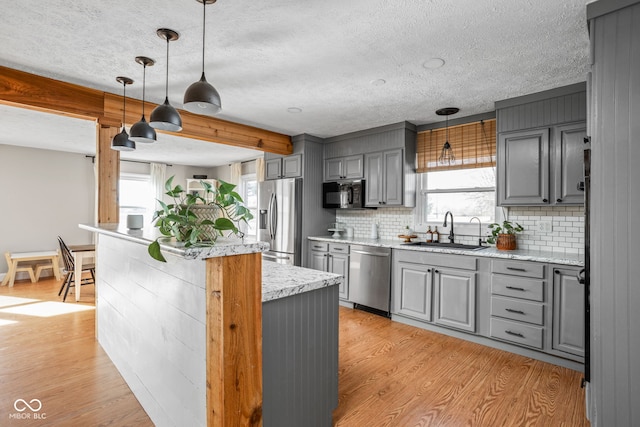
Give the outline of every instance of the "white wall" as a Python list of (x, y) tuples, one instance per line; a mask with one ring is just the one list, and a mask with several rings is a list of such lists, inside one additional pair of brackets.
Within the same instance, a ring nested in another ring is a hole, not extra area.
[(0, 145), (0, 180), (3, 184), (3, 192), (0, 202), (0, 274), (8, 272), (4, 255), (6, 251), (14, 252), (46, 250), (54, 250), (58, 248), (57, 235), (61, 236), (68, 244), (84, 244), (92, 242), (92, 233), (78, 228), (78, 223), (94, 223), (94, 191), (95, 186), (94, 167), (91, 159), (82, 154), (69, 153), (4, 145)]

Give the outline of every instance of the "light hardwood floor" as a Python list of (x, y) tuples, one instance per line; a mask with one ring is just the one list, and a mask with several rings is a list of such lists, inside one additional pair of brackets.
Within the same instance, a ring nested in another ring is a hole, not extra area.
[[(390, 426), (589, 426), (584, 415), (584, 393), (579, 387), (581, 373), (398, 323), (364, 312), (340, 308), (339, 405), (334, 414), (334, 425), (343, 427)], [(61, 283), (47, 278), (37, 283), (17, 282), (14, 288), (0, 287), (0, 426), (148, 426), (153, 425), (94, 337), (94, 286), (83, 286), (81, 303), (76, 304), (71, 296), (64, 305), (56, 295)], [(46, 419), (38, 421), (10, 418), (15, 412), (14, 401), (38, 399), (43, 403), (39, 415), (46, 414)], [(61, 307), (67, 309), (79, 308), (88, 310), (41, 317)], [(47, 301), (57, 303), (47, 307)]]

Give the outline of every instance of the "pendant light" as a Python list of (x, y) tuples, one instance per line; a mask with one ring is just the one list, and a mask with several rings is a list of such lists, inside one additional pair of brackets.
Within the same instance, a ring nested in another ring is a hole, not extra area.
[(450, 165), (455, 162), (455, 158), (453, 150), (449, 142), (448, 116), (459, 112), (459, 109), (454, 107), (450, 107), (446, 108), (443, 108), (436, 111), (436, 115), (442, 115), (446, 116), (446, 139), (437, 162), (443, 164), (448, 164)]
[(183, 106), (186, 110), (196, 114), (212, 116), (218, 113), (221, 109), (221, 101), (220, 96), (216, 89), (206, 81), (204, 68), (205, 64), (205, 35), (206, 21), (205, 16), (207, 4), (211, 4), (216, 2), (216, 0), (195, 0), (203, 4), (202, 59), (202, 74), (200, 80), (190, 85), (185, 92)]
[(135, 142), (130, 139), (127, 133), (125, 128), (126, 98), (126, 86), (133, 83), (133, 80), (127, 77), (118, 76), (116, 79), (118, 82), (123, 84), (123, 110), (122, 131), (114, 137), (111, 144), (111, 148), (115, 150), (122, 151), (131, 151), (135, 150)]
[(157, 35), (167, 41), (167, 50), (166, 81), (165, 85), (166, 95), (164, 103), (156, 107), (152, 112), (150, 116), (150, 126), (156, 129), (171, 131), (176, 132), (182, 130), (182, 121), (180, 115), (176, 109), (170, 105), (168, 98), (168, 81), (169, 59), (169, 45), (170, 41), (178, 40), (179, 35), (176, 31), (164, 28), (162, 28), (157, 30)]
[(146, 122), (145, 113), (145, 100), (146, 78), (146, 67), (155, 65), (155, 61), (149, 57), (139, 56), (135, 58), (136, 63), (143, 65), (143, 83), (142, 106), (142, 119), (130, 127), (130, 139), (136, 142), (145, 143), (151, 143), (155, 142), (157, 138), (155, 130)]

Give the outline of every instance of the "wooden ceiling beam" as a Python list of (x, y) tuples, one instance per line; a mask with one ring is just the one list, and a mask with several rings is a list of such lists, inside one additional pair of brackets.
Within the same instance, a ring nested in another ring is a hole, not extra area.
[[(122, 97), (105, 92), (0, 66), (0, 103), (25, 108), (88, 119), (97, 120), (101, 125), (120, 127), (122, 118)], [(290, 136), (254, 127), (210, 117), (198, 115), (179, 109), (183, 122), (183, 130), (177, 133), (167, 132), (178, 136), (279, 154), (291, 154), (293, 148)], [(142, 101), (127, 97), (127, 113), (125, 119), (128, 125), (134, 123), (140, 119), (142, 111)], [(146, 120), (157, 104), (145, 103)]]

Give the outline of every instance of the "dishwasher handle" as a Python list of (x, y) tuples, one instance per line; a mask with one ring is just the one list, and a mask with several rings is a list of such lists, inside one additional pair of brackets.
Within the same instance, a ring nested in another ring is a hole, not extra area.
[(352, 249), (351, 252), (351, 253), (355, 253), (367, 255), (382, 257), (387, 257), (391, 255), (388, 253), (381, 253), (362, 251)]

